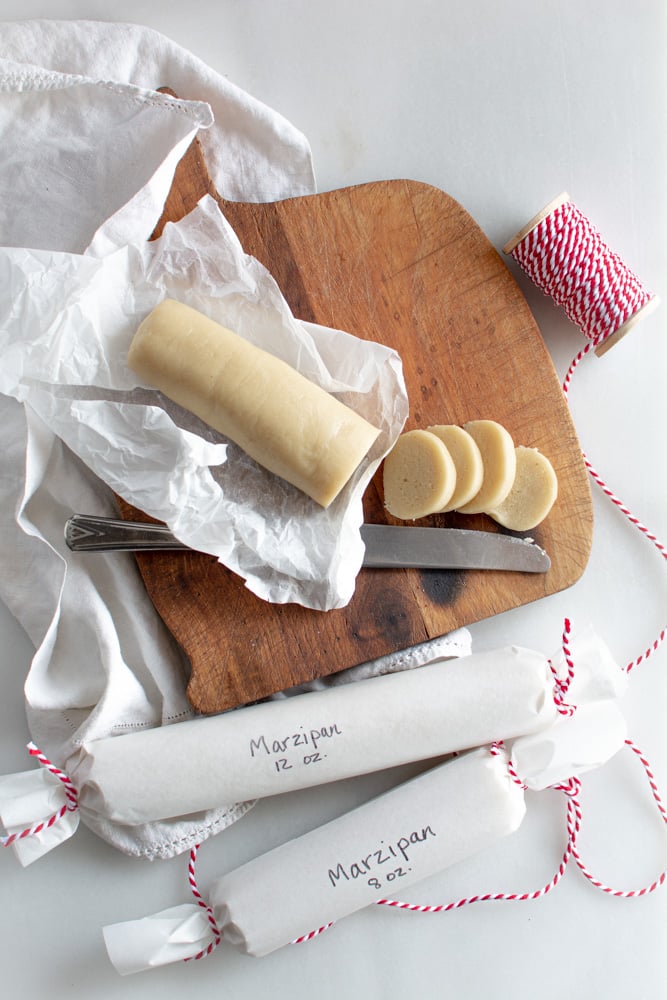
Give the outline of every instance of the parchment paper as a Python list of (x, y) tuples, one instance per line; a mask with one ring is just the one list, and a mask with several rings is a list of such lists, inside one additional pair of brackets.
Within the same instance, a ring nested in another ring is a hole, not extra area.
[[(270, 274), (256, 260), (247, 256), (212, 198), (207, 196), (183, 222), (168, 226), (159, 242), (126, 246), (101, 258), (48, 251), (4, 247), (0, 254), (0, 391), (28, 405), (100, 479), (138, 508), (166, 522), (184, 543), (213, 555), (242, 577), (253, 592), (270, 602), (295, 602), (320, 610), (343, 606), (350, 600), (364, 551), (358, 529), (363, 518), (361, 497), (375, 469), (400, 432), (407, 415), (407, 401), (400, 360), (394, 351), (343, 332), (296, 322)], [(129, 344), (141, 319), (165, 296), (183, 301), (274, 353), (351, 406), (381, 430), (380, 438), (344, 490), (327, 511), (286, 483), (262, 469), (235, 446), (153, 390), (140, 386), (125, 362)]]
[(263, 797), (421, 760), (548, 728), (557, 715), (552, 693), (553, 681), (545, 655), (516, 646), (435, 663), (412, 670), (248, 707), (218, 716), (182, 722), (176, 727), (142, 731), (87, 744), (71, 773), (79, 788), (81, 808), (124, 824), (136, 824), (188, 814), (224, 804)]
[[(517, 829), (525, 814), (524, 793), (508, 774), (505, 755), (492, 756), (486, 748), (469, 753), (437, 767), (313, 831), (276, 848), (215, 881), (208, 898), (224, 938), (251, 955), (262, 956), (327, 923), (346, 916), (482, 850)], [(104, 930), (106, 947), (116, 969), (123, 975), (176, 960), (177, 949), (170, 946), (169, 938), (176, 930), (163, 913), (147, 919), (108, 926)], [(180, 912), (184, 925), (190, 929), (196, 906)], [(194, 947), (206, 947), (211, 935), (199, 921), (202, 937)], [(156, 940), (156, 925), (164, 921), (165, 934)]]
[[(577, 678), (573, 716), (567, 717), (554, 710), (545, 726), (509, 742), (509, 747), (483, 747), (462, 754), (308, 834), (284, 844), (215, 880), (208, 897), (223, 937), (250, 954), (262, 956), (386, 896), (395, 897), (399, 890), (474, 853), (520, 826), (525, 810), (523, 785), (539, 790), (602, 765), (622, 747), (626, 729), (617, 703), (626, 688), (627, 676), (591, 629), (571, 645)], [(172, 910), (105, 928), (106, 947), (117, 970), (125, 974), (176, 960), (181, 951), (179, 926)], [(193, 952), (212, 943), (211, 927), (198, 922), (199, 938), (192, 942)], [(178, 913), (189, 936), (193, 934), (195, 905)], [(562, 656), (553, 658), (554, 669), (563, 680), (567, 673)], [(459, 669), (475, 656), (454, 662)]]

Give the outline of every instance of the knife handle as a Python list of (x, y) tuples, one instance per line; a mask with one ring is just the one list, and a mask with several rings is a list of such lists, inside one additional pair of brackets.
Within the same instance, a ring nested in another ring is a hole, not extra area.
[(165, 525), (126, 521), (118, 519), (79, 514), (75, 514), (68, 519), (65, 526), (65, 542), (72, 551), (112, 551), (125, 550), (130, 551), (153, 550), (183, 550), (189, 547), (177, 540)]

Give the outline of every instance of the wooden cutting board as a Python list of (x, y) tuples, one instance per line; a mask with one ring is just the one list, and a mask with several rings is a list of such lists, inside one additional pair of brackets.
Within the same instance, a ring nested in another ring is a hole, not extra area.
[[(292, 605), (271, 605), (253, 596), (236, 576), (208, 556), (196, 553), (137, 553), (137, 562), (155, 607), (188, 657), (192, 668), (187, 697), (197, 711), (211, 713), (258, 700), (274, 692), (361, 663), (565, 589), (581, 577), (591, 548), (593, 517), (589, 483), (577, 438), (556, 373), (527, 304), (500, 256), (465, 210), (442, 190), (410, 180), (383, 181), (270, 204), (238, 204), (220, 199), (213, 187), (197, 141), (181, 163), (155, 237), (167, 221), (179, 221), (206, 192), (215, 197), (246, 251), (260, 260), (273, 275), (296, 317), (390, 345), (401, 354), (410, 404), (407, 429), (488, 417), (504, 423), (517, 444), (536, 446), (550, 458), (559, 478), (559, 497), (547, 520), (531, 533), (551, 556), (552, 568), (544, 575), (483, 571), (361, 570), (353, 599), (346, 608), (323, 613)], [(364, 500), (366, 521), (397, 523), (383, 508), (381, 469), (368, 489)], [(486, 516), (446, 514), (422, 520), (423, 524), (501, 530)], [(122, 515), (137, 520), (146, 516), (120, 500)]]

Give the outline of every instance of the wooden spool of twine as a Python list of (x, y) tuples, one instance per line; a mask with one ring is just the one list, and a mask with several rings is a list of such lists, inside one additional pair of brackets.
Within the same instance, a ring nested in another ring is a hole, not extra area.
[(599, 357), (623, 337), (659, 303), (658, 298), (646, 290), (639, 278), (603, 240), (595, 227), (570, 199), (568, 193), (562, 193), (547, 205), (503, 247), (503, 251), (514, 258), (522, 269), (541, 290), (563, 309), (570, 320), (579, 327)]

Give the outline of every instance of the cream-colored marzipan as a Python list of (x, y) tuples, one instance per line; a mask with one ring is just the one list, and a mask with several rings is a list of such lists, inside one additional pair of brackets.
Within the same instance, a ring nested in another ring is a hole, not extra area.
[(298, 488), (326, 508), (346, 484), (378, 436), (380, 430), (284, 362), (252, 344), (196, 310), (173, 300), (164, 300), (143, 320), (132, 342), (127, 361), (135, 374), (233, 441), (262, 466)]
[(535, 448), (520, 446), (516, 447), (516, 473), (512, 488), (503, 502), (487, 512), (491, 517), (507, 529), (518, 531), (527, 531), (532, 529), (548, 515), (557, 497), (558, 489), (557, 476), (549, 460)]
[(441, 513), (456, 510), (472, 500), (480, 490), (483, 481), (484, 469), (480, 450), (474, 439), (466, 430), (456, 425), (449, 424), (432, 426), (426, 429), (441, 439), (447, 448), (453, 460), (456, 471), (456, 483), (455, 488), (447, 504), (441, 509)]
[(447, 504), (456, 484), (456, 468), (447, 448), (438, 437), (425, 430), (417, 429), (402, 434), (385, 460), (383, 478), (385, 507), (394, 516), (403, 519), (416, 519), (441, 510)]
[(472, 500), (458, 508), (459, 512), (468, 514), (483, 513), (498, 506), (508, 494), (513, 484), (516, 470), (516, 456), (514, 442), (508, 431), (498, 422), (491, 420), (474, 420), (465, 424), (464, 428), (474, 439), (481, 453), (484, 471), (482, 485)]

